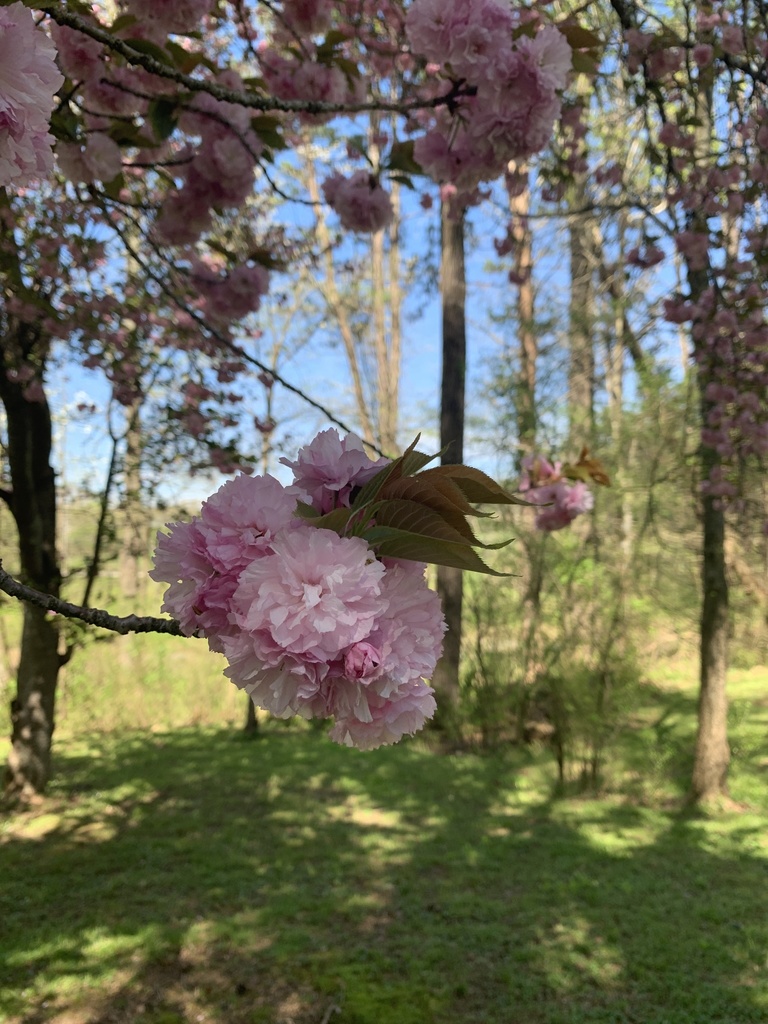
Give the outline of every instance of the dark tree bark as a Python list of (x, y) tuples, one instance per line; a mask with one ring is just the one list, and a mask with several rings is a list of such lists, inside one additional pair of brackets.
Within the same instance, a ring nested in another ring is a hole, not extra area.
[[(440, 448), (449, 447), (442, 457), (442, 464), (457, 464), (463, 461), (466, 360), (466, 334), (465, 311), (466, 287), (464, 249), (464, 214), (454, 219), (450, 218), (448, 205), (443, 203), (441, 211), (442, 368), (441, 381)], [(437, 589), (441, 598), (448, 629), (445, 637), (443, 655), (436, 668), (433, 684), (438, 696), (439, 717), (436, 724), (456, 739), (459, 731), (457, 712), (460, 689), (459, 673), (462, 633), (463, 571), (452, 567), (439, 566), (437, 572)]]
[[(8, 502), (18, 530), (21, 574), (23, 581), (37, 590), (59, 597), (60, 573), (56, 549), (56, 496), (54, 470), (51, 464), (52, 426), (49, 407), (42, 391), (42, 371), (32, 383), (39, 386), (38, 394), (17, 381), (8, 379), (8, 373), (25, 355), (46, 349), (39, 343), (34, 326), (17, 323), (0, 344), (0, 398), (6, 410), (11, 491)], [(58, 650), (58, 632), (50, 614), (24, 603), (21, 651), (17, 675), (17, 693), (11, 704), (12, 735), (5, 775), (6, 790), (14, 797), (25, 799), (44, 790), (51, 773), (51, 746), (55, 723), (55, 695), (61, 659)]]
[(243, 730), (244, 735), (249, 738), (256, 738), (260, 735), (258, 718), (257, 718), (255, 705), (252, 700), (248, 696), (246, 714), (246, 718)]
[[(729, 612), (729, 590), (726, 572), (725, 543), (725, 517), (718, 501), (710, 495), (704, 495), (702, 511), (703, 538), (702, 557), (702, 601), (700, 625), (700, 685), (698, 709), (698, 721), (691, 795), (696, 802), (710, 802), (727, 795), (727, 779), (730, 757), (727, 729), (728, 702), (727, 694)], [(708, 479), (710, 472), (719, 462), (719, 456), (711, 449), (703, 446), (701, 459), (702, 479)], [(702, 418), (704, 423), (711, 404), (702, 396)], [(703, 394), (707, 381), (701, 380), (699, 386)]]

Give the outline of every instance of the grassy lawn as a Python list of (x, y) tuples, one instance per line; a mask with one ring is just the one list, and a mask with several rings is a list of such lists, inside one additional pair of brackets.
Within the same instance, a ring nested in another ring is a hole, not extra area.
[(764, 1024), (768, 1019), (768, 742), (768, 675), (764, 669), (735, 677), (733, 796), (743, 807), (706, 817), (679, 810), (690, 758), (694, 694), (670, 682), (647, 688), (645, 701), (612, 761), (602, 794), (556, 796), (549, 752), (509, 748), (492, 754), (436, 755), (418, 742), (365, 754), (334, 747), (322, 734), (273, 728), (252, 743), (230, 731), (203, 728), (62, 740), (57, 747), (57, 779), (42, 804), (0, 825), (0, 1020), (26, 1024), (182, 1024), (432, 1024)]

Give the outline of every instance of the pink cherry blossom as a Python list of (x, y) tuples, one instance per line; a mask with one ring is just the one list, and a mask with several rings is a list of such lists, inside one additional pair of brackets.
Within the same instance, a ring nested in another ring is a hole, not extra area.
[(434, 127), (416, 141), (414, 155), (425, 171), (439, 183), (449, 182), (468, 194), (479, 183), (503, 174), (510, 160), (523, 160), (545, 147), (561, 107), (561, 95), (571, 69), (571, 49), (561, 32), (553, 26), (542, 27), (535, 36), (513, 36), (514, 18), (509, 8), (492, 0), (454, 0), (445, 4), (433, 0), (414, 0), (405, 22), (412, 47), (427, 58), (441, 62), (452, 76), (464, 80), (474, 93), (461, 99), (455, 119), (444, 110), (435, 115)]
[[(205, 636), (211, 648), (224, 654), (229, 665), (224, 673), (259, 706), (278, 716), (336, 717), (332, 738), (367, 749), (393, 742), (423, 726), (435, 709), (434, 696), (424, 680), (431, 678), (441, 651), (445, 624), (437, 594), (427, 586), (423, 564), (397, 559), (377, 558), (364, 539), (320, 528), (295, 515), (298, 496), (311, 496), (318, 507), (348, 503), (352, 488), (370, 479), (387, 460), (372, 461), (365, 455), (360, 438), (327, 430), (302, 449), (295, 462), (284, 460), (294, 471), (296, 484), (287, 488), (273, 478), (240, 475), (211, 495), (192, 522), (172, 524), (158, 539), (152, 578), (169, 584), (162, 608), (178, 619), (185, 633)], [(192, 409), (209, 394), (205, 387), (189, 382), (183, 392)]]
[(19, 186), (51, 173), (53, 168), (52, 149), (53, 139), (48, 130), (48, 123), (53, 107), (54, 94), (65, 81), (55, 63), (55, 49), (45, 33), (35, 25), (32, 13), (21, 3), (0, 8), (0, 187), (10, 184)]
[(283, 17), (290, 28), (301, 36), (318, 34), (325, 31), (328, 25), (332, 11), (332, 6), (329, 0), (283, 0)]
[(239, 475), (225, 483), (201, 505), (200, 528), (205, 539), (206, 549), (213, 565), (219, 572), (227, 572), (247, 566), (257, 557), (272, 550), (271, 545), (280, 532), (300, 524), (293, 517), (299, 492), (297, 488), (286, 488), (271, 475)]
[(211, 0), (126, 0), (127, 9), (138, 18), (155, 23), (163, 33), (187, 33), (197, 30), (203, 17), (212, 8)]
[(439, 596), (427, 586), (424, 564), (396, 559), (384, 559), (386, 570), (381, 592), (388, 602), (387, 611), (380, 616), (368, 639), (379, 653), (380, 661), (371, 684), (381, 696), (388, 697), (399, 687), (416, 678), (431, 678), (442, 651), (443, 636), (446, 628)]
[(100, 76), (104, 69), (104, 49), (102, 44), (81, 32), (71, 28), (53, 23), (51, 27), (51, 34), (57, 50), (59, 65), (66, 75), (74, 81), (88, 82)]
[(70, 181), (90, 183), (94, 181), (111, 182), (122, 170), (122, 158), (119, 146), (108, 136), (102, 133), (95, 133), (89, 136), (83, 150), (79, 145), (70, 143), (57, 143), (56, 155), (60, 170)]
[(448, 65), (455, 76), (466, 78), (474, 84), (481, 78), (493, 78), (499, 61), (510, 47), (514, 22), (510, 7), (495, 0), (416, 0), (409, 9), (406, 18), (406, 30), (413, 51), (438, 64)]
[(524, 457), (522, 464), (522, 471), (519, 487), (524, 499), (534, 504), (547, 506), (536, 512), (535, 528), (548, 532), (559, 530), (571, 524), (577, 516), (591, 510), (594, 504), (594, 495), (582, 481), (570, 482), (562, 478), (560, 462), (552, 463), (543, 456), (533, 455)]
[(258, 310), (262, 297), (267, 293), (269, 286), (269, 273), (259, 265), (250, 266), (242, 263), (210, 291), (206, 305), (206, 311), (213, 319), (231, 323), (241, 319), (249, 313)]
[(353, 679), (364, 679), (374, 674), (381, 663), (382, 657), (381, 652), (369, 642), (361, 641), (348, 648), (344, 655), (344, 672), (347, 677)]
[(272, 550), (271, 543), (280, 531), (300, 524), (292, 518), (298, 492), (283, 486), (271, 476), (248, 476), (241, 474), (225, 484), (203, 504), (200, 515), (190, 522), (169, 524), (170, 533), (159, 533), (151, 579), (170, 584), (164, 598), (163, 610), (177, 618), (188, 635), (198, 632), (207, 637), (213, 650), (221, 650), (221, 637), (234, 631), (230, 616), (232, 599), (238, 584), (240, 572), (257, 557)]
[(264, 664), (278, 665), (285, 654), (299, 656), (306, 661), (325, 664), (342, 655), (346, 648), (366, 638), (386, 604), (381, 595), (381, 582), (385, 569), (361, 538), (341, 538), (331, 531), (305, 526), (282, 535), (273, 542), (271, 554), (251, 562), (241, 573), (233, 604), (233, 617), (239, 628), (252, 637), (255, 653)]
[(433, 689), (418, 679), (404, 685), (388, 699), (374, 696), (369, 699), (370, 721), (365, 721), (353, 716), (339, 718), (329, 734), (336, 742), (362, 750), (371, 750), (383, 745), (396, 743), (405, 735), (411, 735), (423, 727), (426, 721), (434, 715), (436, 705)]
[(361, 439), (351, 432), (342, 439), (334, 428), (319, 432), (311, 443), (301, 448), (295, 462), (284, 457), (279, 460), (293, 470), (295, 485), (308, 494), (310, 501), (319, 512), (324, 513), (336, 507), (349, 506), (351, 490), (364, 484), (388, 463), (386, 459), (372, 460), (365, 453)]
[(373, 233), (388, 225), (394, 215), (389, 195), (380, 185), (377, 178), (366, 171), (360, 169), (349, 178), (336, 174), (324, 181), (322, 188), (326, 200), (338, 215), (342, 226), (349, 231)]
[(537, 529), (549, 532), (564, 528), (572, 523), (577, 516), (591, 510), (594, 504), (594, 497), (584, 483), (580, 481), (571, 484), (562, 481), (527, 493), (525, 497), (535, 503), (551, 502), (552, 504), (537, 513), (535, 522)]

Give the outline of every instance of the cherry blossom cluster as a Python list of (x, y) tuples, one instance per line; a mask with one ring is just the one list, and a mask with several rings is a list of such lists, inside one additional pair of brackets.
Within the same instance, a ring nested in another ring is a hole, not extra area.
[(342, 227), (349, 231), (365, 233), (374, 233), (389, 225), (393, 216), (393, 209), (389, 195), (380, 185), (377, 178), (364, 170), (359, 170), (347, 178), (337, 173), (324, 181), (322, 188), (326, 201), (338, 215)]
[(297, 503), (304, 502), (320, 514), (349, 507), (353, 494), (388, 463), (369, 459), (358, 437), (325, 430), (299, 452), (296, 461), (282, 460), (293, 471), (294, 483), (286, 487), (270, 475), (234, 477), (203, 503), (200, 515), (188, 522), (169, 524), (169, 533), (159, 533), (152, 578), (169, 584), (162, 609), (178, 619), (185, 633), (205, 637), (211, 649), (224, 654), (228, 663), (226, 675), (249, 694), (256, 705), (279, 717), (336, 718), (330, 736), (337, 742), (367, 750), (393, 742), (421, 728), (435, 710), (433, 691), (427, 684), (440, 655), (445, 627), (437, 595), (427, 587), (422, 563), (378, 557), (361, 536), (344, 536), (297, 516)]
[(53, 139), (49, 132), (49, 121), (54, 103), (54, 96), (64, 80), (55, 63), (55, 50), (45, 33), (36, 27), (32, 13), (21, 2), (0, 8), (0, 184), (27, 185), (30, 181), (50, 175), (53, 168), (52, 147)]
[[(414, 0), (406, 18), (406, 30), (413, 51), (466, 87), (468, 94), (459, 101), (457, 116), (442, 109), (430, 130), (415, 142), (414, 156), (426, 172), (438, 182), (448, 182), (463, 190), (472, 190), (478, 183), (501, 176), (510, 160), (523, 160), (544, 148), (551, 137), (553, 126), (561, 108), (561, 98), (571, 67), (571, 48), (561, 32), (553, 26), (536, 27), (536, 16), (512, 9), (511, 5), (495, 0)], [(523, 18), (531, 18), (527, 26), (534, 34), (515, 34)]]
[[(200, 139), (196, 146), (188, 145), (177, 154), (182, 186), (168, 195), (156, 224), (156, 234), (161, 241), (175, 245), (192, 243), (211, 225), (212, 211), (240, 207), (253, 190), (255, 165), (264, 148), (262, 141), (250, 126), (250, 116), (247, 108), (218, 100), (206, 94), (200, 94), (180, 120), (181, 127), (191, 136)], [(235, 71), (226, 71), (219, 76), (218, 83), (236, 91), (243, 91), (242, 79)]]
[(519, 490), (525, 499), (535, 505), (546, 506), (536, 512), (535, 525), (537, 529), (547, 532), (555, 531), (568, 526), (580, 515), (591, 510), (594, 505), (594, 496), (585, 483), (580, 480), (573, 482), (567, 480), (562, 473), (562, 466), (560, 462), (552, 463), (541, 455), (531, 455), (524, 458), (522, 464), (523, 470), (519, 485)]

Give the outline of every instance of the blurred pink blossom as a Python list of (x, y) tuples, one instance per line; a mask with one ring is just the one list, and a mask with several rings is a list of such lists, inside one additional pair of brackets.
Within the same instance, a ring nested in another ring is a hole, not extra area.
[(23, 186), (53, 171), (52, 147), (53, 139), (48, 130), (55, 94), (65, 80), (55, 64), (55, 48), (43, 30), (36, 26), (31, 11), (19, 2), (0, 8), (0, 187), (7, 185)]

